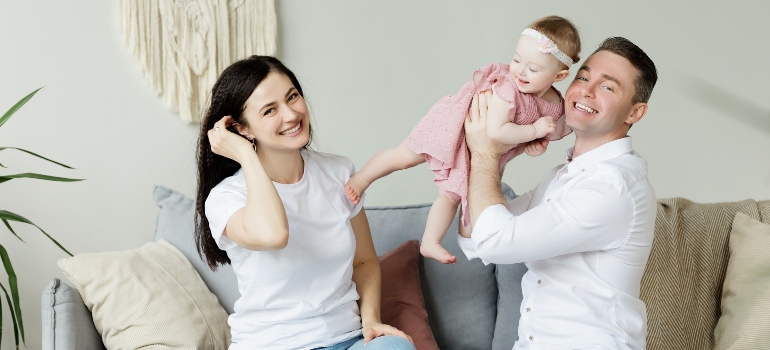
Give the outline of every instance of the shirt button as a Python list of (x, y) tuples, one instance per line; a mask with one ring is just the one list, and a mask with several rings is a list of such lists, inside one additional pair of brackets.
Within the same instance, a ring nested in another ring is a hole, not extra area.
[(531, 342), (532, 340), (533, 342), (534, 338), (533, 336), (529, 336), (528, 338)]
[(542, 280), (538, 280), (537, 282), (538, 284), (542, 284)]
[(531, 310), (532, 309), (528, 307), (527, 309), (526, 307), (526, 312), (530, 312)]

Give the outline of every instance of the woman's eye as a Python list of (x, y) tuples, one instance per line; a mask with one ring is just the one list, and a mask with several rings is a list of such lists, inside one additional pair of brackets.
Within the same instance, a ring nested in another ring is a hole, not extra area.
[(298, 93), (294, 93), (289, 96), (288, 100), (291, 101), (297, 98), (298, 97)]
[(270, 108), (266, 110), (264, 114), (264, 116), (268, 116), (267, 115), (272, 113), (276, 110), (274, 108)]

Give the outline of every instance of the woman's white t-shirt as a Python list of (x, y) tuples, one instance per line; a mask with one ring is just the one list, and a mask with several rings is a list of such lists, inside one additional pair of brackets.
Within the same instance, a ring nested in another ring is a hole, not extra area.
[(289, 241), (285, 249), (272, 251), (254, 251), (243, 248), (222, 234), (229, 219), (236, 211), (246, 206), (247, 190), (242, 170), (225, 179), (212, 189), (205, 203), (205, 211), (212, 234), (219, 248), (226, 251), (238, 280), (238, 287), (241, 297), (234, 303), (234, 312), (229, 318), (232, 342), (229, 350), (252, 349), (309, 349), (328, 346), (353, 338), (361, 334), (360, 312), (357, 303), (359, 296), (352, 278), (352, 265), (356, 244), (350, 221), (361, 209), (363, 200), (357, 205), (352, 204), (345, 194), (344, 185), (354, 172), (352, 162), (345, 157), (305, 150), (300, 150), (304, 161), (304, 175), (296, 184), (274, 184), (285, 208), (289, 225)]

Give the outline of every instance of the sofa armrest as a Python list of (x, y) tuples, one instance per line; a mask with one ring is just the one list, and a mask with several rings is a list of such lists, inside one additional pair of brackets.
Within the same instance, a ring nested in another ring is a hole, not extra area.
[(50, 284), (44, 289), (41, 300), (42, 318), (42, 350), (105, 350), (100, 336), (95, 327), (90, 312), (83, 302), (78, 290), (62, 282), (58, 278), (54, 278)]

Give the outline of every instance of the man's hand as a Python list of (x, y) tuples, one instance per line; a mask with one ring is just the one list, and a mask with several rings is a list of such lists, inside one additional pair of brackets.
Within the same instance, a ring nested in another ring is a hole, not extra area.
[(474, 95), (468, 116), (466, 118), (465, 125), (466, 143), (473, 158), (473, 154), (493, 157), (499, 160), (502, 155), (509, 149), (509, 146), (493, 141), (487, 136), (486, 129), (487, 114), (493, 114), (498, 117), (501, 113), (507, 116), (509, 104), (491, 91), (488, 90)]

